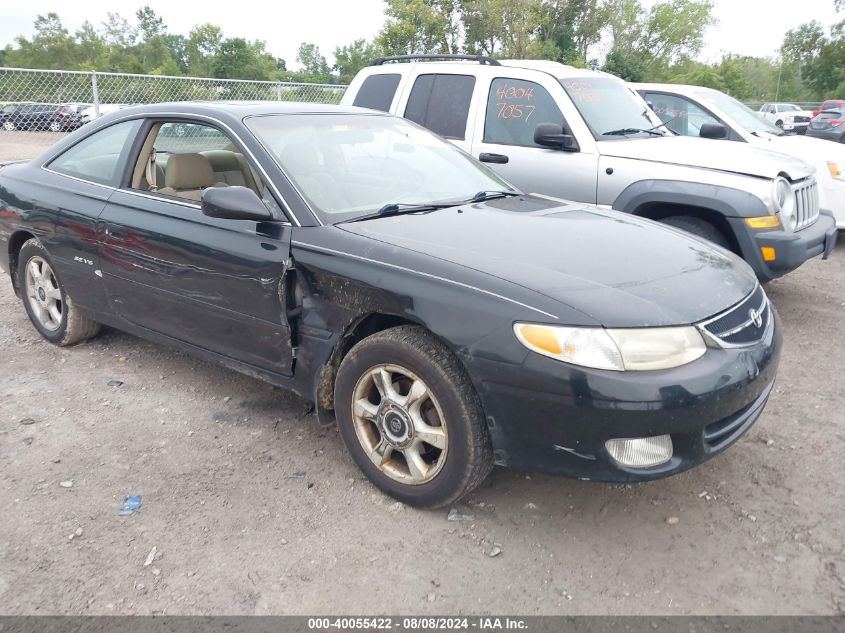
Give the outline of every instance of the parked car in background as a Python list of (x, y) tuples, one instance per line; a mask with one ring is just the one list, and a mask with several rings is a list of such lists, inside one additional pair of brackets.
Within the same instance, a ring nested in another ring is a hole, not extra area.
[(815, 136), (812, 125), (806, 136), (787, 135), (780, 129), (760, 118), (757, 113), (727, 94), (710, 88), (673, 84), (641, 84), (630, 84), (651, 106), (668, 128), (679, 134), (687, 136), (700, 136), (704, 125), (712, 133), (714, 125), (724, 128), (723, 140), (746, 143), (794, 156), (814, 166), (819, 187), (819, 208), (832, 211), (838, 229), (845, 229), (845, 147), (826, 142), (810, 137)]
[(97, 110), (99, 110), (99, 114), (100, 116), (121, 110), (129, 106), (126, 104), (100, 104), (97, 109), (94, 105), (90, 105), (81, 111), (80, 116), (83, 124), (93, 121), (97, 116)]
[(7, 131), (24, 130), (62, 132), (73, 131), (82, 125), (80, 117), (74, 109), (67, 105), (32, 103), (6, 106), (0, 114), (0, 127)]
[[(423, 507), (449, 505), (481, 483), (495, 465), (600, 481), (643, 481), (677, 474), (719, 454), (745, 434), (761, 415), (775, 381), (781, 347), (778, 315), (749, 267), (733, 254), (685, 233), (628, 214), (521, 193), (483, 165), (434, 134), (397, 116), (338, 106), (269, 102), (252, 104), (188, 103), (138, 107), (101, 117), (30, 162), (0, 168), (0, 261), (36, 331), (52, 344), (69, 345), (93, 337), (102, 323), (225, 365), (293, 391), (314, 404), (322, 421), (336, 424), (353, 460), (377, 487), (405, 503)], [(190, 150), (169, 151), (160, 183), (154, 167), (165, 127), (181, 123), (197, 141)], [(66, 359), (87, 366), (87, 354)]]
[(380, 60), (356, 74), (341, 103), (393, 112), (435, 131), (491, 167), (522, 190), (616, 209), (686, 230), (743, 256), (763, 282), (782, 276), (812, 257), (828, 255), (838, 236), (830, 212), (820, 214), (815, 168), (799, 159), (746, 145), (738, 145), (726, 153), (722, 145), (674, 135), (625, 82), (611, 75), (546, 61), (500, 60), (470, 56), (437, 56), (438, 61), (420, 61), (420, 57), (397, 57)]
[(807, 135), (816, 138), (830, 140), (840, 143), (845, 143), (845, 107), (837, 109), (828, 109), (821, 112), (811, 122)]
[(77, 114), (81, 115), (84, 110), (92, 106), (92, 103), (66, 103), (65, 106), (69, 108)]
[(837, 100), (826, 100), (821, 103), (819, 108), (813, 111), (812, 116), (815, 117), (823, 111), (833, 109), (845, 109), (845, 100)]
[(773, 104), (764, 104), (759, 111), (765, 120), (786, 132), (794, 132), (798, 134), (804, 134), (813, 115), (811, 111), (804, 110), (795, 104), (781, 103), (775, 103)]

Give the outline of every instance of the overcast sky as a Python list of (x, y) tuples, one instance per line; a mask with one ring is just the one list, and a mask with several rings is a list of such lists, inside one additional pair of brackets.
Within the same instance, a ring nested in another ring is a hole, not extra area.
[[(55, 10), (72, 33), (86, 19), (97, 25), (105, 20), (107, 11), (117, 11), (129, 19), (138, 7), (148, 4), (163, 17), (171, 32), (187, 34), (196, 23), (210, 22), (220, 25), (225, 35), (264, 40), (273, 55), (284, 58), (292, 68), (298, 47), (302, 41), (316, 42), (331, 64), (334, 47), (362, 37), (371, 38), (384, 22), (384, 0), (229, 0), (222, 2), (211, 0), (184, 2), (169, 0), (142, 0), (111, 4), (100, 0), (0, 0), (0, 46), (10, 43), (18, 35), (31, 35), (35, 16)], [(837, 20), (831, 0), (715, 0), (715, 15), (719, 24), (709, 31), (704, 56), (707, 61), (719, 60), (722, 52), (759, 56), (773, 55), (782, 41), (785, 32), (801, 23), (815, 19), (828, 26)], [(644, 0), (644, 4), (651, 4), (656, 0)]]

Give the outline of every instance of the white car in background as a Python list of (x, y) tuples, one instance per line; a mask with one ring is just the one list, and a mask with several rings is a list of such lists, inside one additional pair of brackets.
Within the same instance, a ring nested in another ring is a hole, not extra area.
[(804, 110), (795, 104), (783, 103), (772, 103), (765, 104), (760, 108), (759, 113), (766, 121), (787, 132), (791, 131), (800, 134), (805, 133), (813, 116), (813, 111)]
[[(99, 107), (99, 116), (120, 110), (130, 106), (127, 104), (101, 104)], [(97, 116), (95, 106), (91, 105), (80, 112), (80, 116), (83, 124), (93, 121)]]
[[(751, 144), (795, 157), (816, 167), (819, 186), (820, 207), (833, 212), (838, 230), (845, 230), (845, 146), (822, 139), (790, 135), (764, 120), (755, 112), (729, 95), (713, 89), (688, 85), (639, 83), (629, 85), (644, 98), (669, 129), (678, 134), (686, 136), (701, 136)], [(713, 135), (718, 126), (724, 127), (724, 134)]]

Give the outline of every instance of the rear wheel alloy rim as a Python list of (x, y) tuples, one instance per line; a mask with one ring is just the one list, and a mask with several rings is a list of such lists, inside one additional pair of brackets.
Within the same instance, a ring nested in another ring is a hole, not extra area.
[(64, 304), (58, 282), (50, 265), (42, 257), (33, 257), (26, 266), (25, 281), (26, 295), (33, 314), (41, 326), (49, 331), (56, 331), (61, 326), (64, 308)]
[(364, 451), (380, 471), (395, 481), (405, 484), (418, 485), (430, 482), (441, 471), (446, 459), (448, 447), (448, 436), (445, 418), (434, 395), (423, 381), (408, 369), (395, 365), (379, 365), (370, 369), (359, 378), (353, 391), (352, 414), (356, 435)]
[(61, 124), (57, 122), (54, 122), (50, 124), (50, 130), (54, 132), (58, 132), (61, 131)]
[(3, 128), (8, 131), (13, 131), (15, 130), (15, 126), (12, 122), (7, 122), (3, 124)]

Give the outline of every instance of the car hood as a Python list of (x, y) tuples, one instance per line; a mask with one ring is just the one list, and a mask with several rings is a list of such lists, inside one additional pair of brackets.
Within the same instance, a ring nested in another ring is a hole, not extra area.
[(672, 137), (602, 141), (598, 143), (600, 153), (605, 156), (624, 158), (708, 169), (773, 179), (783, 172), (792, 180), (800, 180), (814, 173), (814, 168), (799, 159), (753, 146), (736, 143), (732, 143), (728, 152), (724, 143), (706, 139), (679, 136)]
[(539, 196), (522, 196), (424, 213), (402, 215), (341, 224), (336, 227), (365, 237), (477, 271), (491, 278), (487, 291), (501, 292), (502, 285), (493, 277), (525, 288), (586, 314), (606, 327), (635, 327), (676, 325), (697, 323), (739, 302), (753, 290), (757, 281), (749, 267), (734, 255), (666, 226), (628, 215)]
[(781, 136), (765, 135), (755, 138), (755, 143), (760, 147), (766, 147), (779, 152), (792, 155), (811, 164), (816, 164), (817, 171), (819, 171), (819, 165), (823, 164), (826, 173), (826, 161), (837, 161), (845, 165), (845, 145), (831, 142), (827, 140), (799, 135), (787, 135)]

